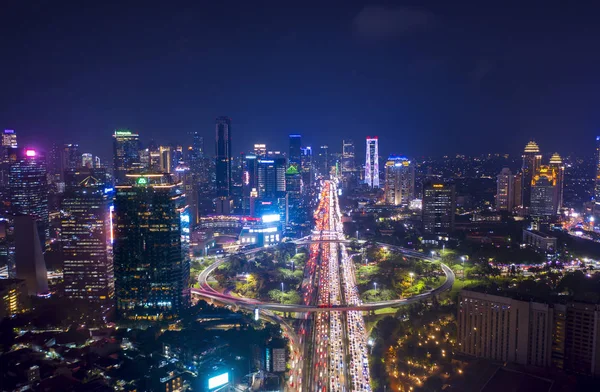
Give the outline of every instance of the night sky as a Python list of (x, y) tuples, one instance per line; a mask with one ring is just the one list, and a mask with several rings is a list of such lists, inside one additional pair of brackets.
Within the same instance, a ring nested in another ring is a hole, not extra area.
[(1, 81), (0, 88), (0, 127), (18, 130), (21, 145), (55, 141), (80, 143), (82, 150), (110, 157), (112, 129), (122, 126), (140, 132), (145, 143), (153, 138), (160, 142), (188, 142), (186, 132), (197, 130), (206, 135), (208, 152), (214, 153), (214, 117), (224, 114), (233, 118), (234, 151), (248, 150), (253, 142), (265, 142), (272, 148), (287, 151), (287, 133), (302, 133), (305, 144), (329, 144), (333, 150), (340, 150), (342, 136), (356, 139), (359, 155), (363, 155), (365, 135), (379, 135), (382, 154), (395, 153), (413, 156), (455, 153), (520, 152), (530, 137), (535, 137), (544, 152), (592, 154), (594, 136), (600, 132), (600, 50), (599, 5), (587, 9), (579, 2), (529, 1), (524, 2), (454, 1), (356, 3), (349, 1), (291, 2), (218, 1), (104, 2), (3, 0), (0, 13)]

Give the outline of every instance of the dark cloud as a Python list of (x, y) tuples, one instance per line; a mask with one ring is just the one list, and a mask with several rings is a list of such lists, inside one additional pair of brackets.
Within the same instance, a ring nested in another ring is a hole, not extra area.
[(430, 28), (435, 23), (435, 16), (429, 11), (420, 8), (397, 6), (399, 7), (383, 6), (366, 6), (357, 14), (353, 22), (355, 32), (359, 38), (374, 39), (385, 39), (400, 36), (407, 33)]

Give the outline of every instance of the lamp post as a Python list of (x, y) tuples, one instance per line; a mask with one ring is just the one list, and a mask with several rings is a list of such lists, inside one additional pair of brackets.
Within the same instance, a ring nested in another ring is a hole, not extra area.
[(374, 288), (376, 292), (377, 290), (377, 284), (378, 283), (374, 282)]
[(464, 282), (465, 273), (464, 269), (464, 265), (465, 257), (463, 256), (461, 256), (462, 266), (462, 279)]
[(356, 236), (358, 242), (359, 239), (359, 230), (356, 230)]
[(411, 282), (411, 286), (413, 284), (413, 280), (414, 274), (415, 273), (411, 272), (409, 274)]
[(292, 266), (292, 270), (294, 273), (294, 261), (293, 260), (291, 262)]
[(436, 252), (432, 250), (431, 253), (431, 257), (434, 258), (435, 253)]
[(281, 297), (281, 301), (283, 304), (284, 296), (284, 284), (285, 283), (281, 282), (281, 290), (282, 294)]

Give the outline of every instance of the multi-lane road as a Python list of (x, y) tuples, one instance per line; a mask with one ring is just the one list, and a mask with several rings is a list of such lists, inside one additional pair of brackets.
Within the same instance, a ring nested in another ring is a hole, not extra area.
[[(263, 318), (279, 323), (290, 340), (292, 353), (290, 377), (287, 390), (300, 391), (371, 391), (367, 352), (367, 335), (362, 312), (381, 308), (400, 306), (428, 298), (452, 287), (455, 277), (451, 269), (445, 265), (440, 264), (447, 279), (440, 287), (413, 297), (374, 303), (362, 303), (356, 286), (354, 264), (346, 249), (347, 242), (344, 238), (336, 184), (331, 181), (323, 181), (319, 204), (314, 214), (315, 228), (311, 236), (300, 239), (302, 243), (310, 244), (308, 260), (306, 264), (302, 286), (303, 304), (289, 305), (262, 302), (250, 299), (236, 297), (213, 290), (206, 282), (211, 273), (228, 259), (221, 259), (204, 270), (198, 277), (201, 288), (192, 289), (192, 293), (224, 303), (250, 309), (259, 309)], [(289, 313), (298, 312), (304, 316), (295, 328), (272, 311)], [(423, 254), (412, 250), (386, 245), (389, 248), (409, 256), (434, 261)], [(245, 252), (250, 255), (259, 249)]]

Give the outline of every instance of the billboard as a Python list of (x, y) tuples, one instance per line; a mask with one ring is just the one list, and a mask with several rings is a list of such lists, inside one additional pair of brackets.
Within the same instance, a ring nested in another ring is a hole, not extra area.
[(224, 373), (219, 375), (218, 375), (208, 379), (208, 387), (209, 389), (213, 389), (224, 385), (228, 383), (229, 381), (229, 377), (228, 373)]

